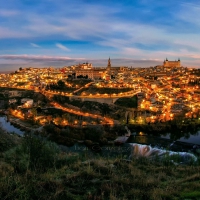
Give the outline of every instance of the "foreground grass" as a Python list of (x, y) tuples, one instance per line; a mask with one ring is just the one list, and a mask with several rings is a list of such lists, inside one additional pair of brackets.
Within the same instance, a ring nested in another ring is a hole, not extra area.
[(121, 157), (115, 158), (105, 158), (98, 156), (92, 157), (88, 153), (82, 154), (68, 153), (60, 152), (55, 144), (46, 142), (30, 137), (27, 138), (22, 144), (8, 151), (4, 151), (0, 160), (0, 199), (21, 199), (25, 200), (38, 199), (48, 199), (87, 200), (124, 200), (137, 199), (141, 200), (174, 199), (200, 199), (200, 194), (199, 190), (200, 186), (200, 168), (198, 164), (194, 165), (177, 166), (168, 161), (158, 162), (149, 160), (142, 158), (133, 160), (129, 162)]

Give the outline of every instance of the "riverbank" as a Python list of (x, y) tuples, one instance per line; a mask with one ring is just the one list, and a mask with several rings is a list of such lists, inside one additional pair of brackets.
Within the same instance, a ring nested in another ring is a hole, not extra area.
[(14, 147), (22, 143), (20, 142), (22, 141), (20, 137), (18, 136), (20, 135), (15, 134), (11, 134), (7, 132), (1, 127), (0, 128), (0, 156), (1, 154), (1, 153)]
[[(84, 145), (92, 150), (99, 152), (102, 146), (114, 146), (114, 140), (119, 136), (124, 135), (127, 131), (124, 126), (120, 125), (111, 128), (108, 126), (103, 127), (99, 127), (93, 126), (89, 128), (85, 127), (59, 127), (52, 124), (46, 126), (32, 125), (27, 122), (11, 116), (8, 123), (4, 117), (4, 121), (1, 120), (5, 129), (11, 128), (9, 132), (15, 132), (22, 136), (26, 132), (33, 132), (37, 135), (39, 135), (60, 145), (72, 147), (78, 143)], [(149, 125), (127, 125), (129, 128), (131, 133), (135, 133), (136, 135), (130, 137), (127, 141), (127, 143), (135, 143), (151, 145), (156, 146), (162, 148), (170, 148), (172, 150), (181, 152), (185, 151), (187, 152), (194, 151), (193, 145), (200, 145), (200, 137), (197, 131), (188, 135), (188, 131), (184, 132), (178, 129), (173, 130), (173, 132), (167, 132), (162, 131), (162, 136), (160, 132), (153, 131), (149, 131)], [(182, 141), (178, 139), (186, 137), (188, 139), (181, 139)], [(146, 136), (142, 134), (146, 133)], [(162, 140), (161, 137), (165, 137)], [(172, 147), (170, 145), (173, 143)]]
[(38, 130), (39, 128), (39, 131), (42, 127), (43, 126), (36, 125), (32, 125), (26, 121), (20, 119), (16, 117), (8, 115), (1, 115), (0, 118), (0, 122), (2, 123), (2, 127), (8, 132), (16, 133), (17, 134), (21, 136), (23, 136), (23, 135), (25, 132), (28, 133), (32, 131), (33, 132)]
[(200, 128), (200, 119), (191, 120), (193, 119), (188, 119), (183, 122), (177, 122), (173, 121), (169, 122), (148, 123), (142, 124), (137, 123), (133, 124), (125, 124), (129, 127), (134, 129), (134, 128), (138, 130), (139, 129), (141, 130), (139, 131), (152, 132), (171, 132), (176, 130), (180, 131), (185, 130), (191, 130), (189, 131), (195, 130)]

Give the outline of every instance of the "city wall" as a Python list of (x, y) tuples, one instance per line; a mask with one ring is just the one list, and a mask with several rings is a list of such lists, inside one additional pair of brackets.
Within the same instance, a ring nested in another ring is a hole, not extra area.
[(71, 100), (75, 99), (73, 100), (89, 101), (92, 101), (102, 103), (112, 104), (116, 102), (117, 99), (120, 99), (118, 98), (109, 98), (111, 97), (107, 98), (91, 98), (87, 97), (75, 96), (70, 96), (69, 99)]

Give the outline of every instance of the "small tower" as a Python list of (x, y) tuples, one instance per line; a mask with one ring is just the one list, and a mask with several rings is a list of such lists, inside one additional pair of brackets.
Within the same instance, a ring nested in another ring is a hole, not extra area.
[(177, 67), (181, 67), (181, 62), (179, 57), (178, 60)]
[(111, 61), (109, 56), (107, 67), (107, 70), (110, 71), (111, 69)]
[(164, 59), (163, 66), (164, 67), (168, 67), (169, 65), (169, 63), (167, 57), (165, 61)]

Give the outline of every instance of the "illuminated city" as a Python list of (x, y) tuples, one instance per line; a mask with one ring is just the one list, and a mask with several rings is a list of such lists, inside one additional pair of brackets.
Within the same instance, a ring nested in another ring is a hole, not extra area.
[(38, 1), (22, 0), (0, 1), (0, 199), (5, 200), (189, 200), (200, 200), (200, 62), (200, 2), (193, 0), (170, 0), (166, 1), (144, 0), (103, 0), (99, 1), (85, 0), (42, 0)]
[[(49, 99), (52, 99), (54, 95), (67, 97), (71, 100), (89, 101), (102, 103), (113, 104), (120, 98), (137, 96), (137, 108), (131, 110), (127, 109), (129, 119), (128, 123), (148, 124), (149, 123), (173, 121), (174, 119), (181, 118), (184, 122), (184, 119), (195, 119), (200, 120), (200, 112), (199, 107), (200, 95), (199, 91), (200, 79), (200, 69), (183, 67), (180, 60), (173, 62), (166, 59), (163, 64), (154, 67), (144, 68), (116, 67), (111, 67), (111, 59), (109, 58), (107, 67), (103, 68), (94, 68), (91, 63), (86, 63), (60, 68), (22, 68), (10, 74), (1, 74), (1, 78), (0, 87), (10, 89), (1, 92), (3, 96), (8, 91), (9, 105), (16, 103), (15, 97), (20, 97), (24, 90), (32, 91), (40, 93)], [(23, 98), (20, 105), (15, 110), (13, 114), (17, 112), (22, 114), (21, 108), (29, 108), (31, 114), (31, 108), (37, 107), (37, 102), (34, 102), (33, 99), (28, 99), (23, 102)], [(99, 116), (93, 111), (87, 116), (100, 119), (102, 123), (117, 124), (121, 123), (120, 120), (108, 116), (109, 119)], [(82, 112), (78, 109), (71, 109), (52, 102), (49, 103), (55, 107), (59, 107), (69, 113), (86, 116), (87, 114)], [(58, 86), (59, 82), (64, 85), (61, 88), (52, 86)], [(44, 122), (45, 116), (41, 116), (40, 121)], [(123, 115), (121, 120), (128, 120)], [(85, 84), (79, 84), (82, 79)]]

